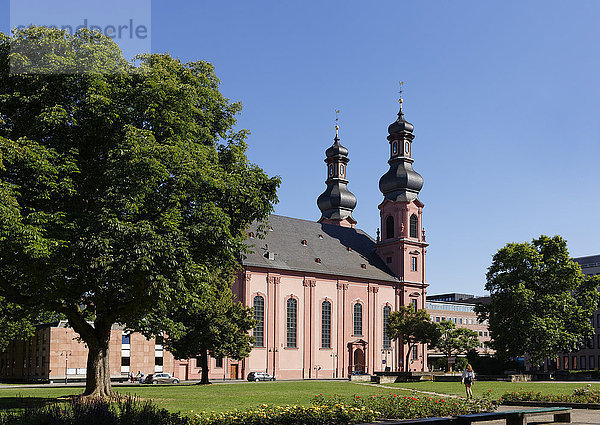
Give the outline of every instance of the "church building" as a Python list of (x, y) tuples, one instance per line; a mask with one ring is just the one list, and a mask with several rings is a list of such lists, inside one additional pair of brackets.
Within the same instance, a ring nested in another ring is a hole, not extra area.
[[(264, 239), (257, 237), (256, 230), (250, 229), (248, 241), (252, 251), (242, 258), (243, 271), (237, 276), (233, 291), (245, 305), (253, 307), (258, 324), (253, 333), (256, 341), (249, 357), (242, 361), (226, 361), (224, 375), (232, 378), (245, 376), (252, 371), (265, 371), (280, 379), (310, 379), (347, 377), (354, 373), (404, 369), (407, 346), (389, 339), (384, 332), (389, 314), (400, 306), (413, 306), (420, 309), (425, 308), (426, 290), (426, 244), (422, 218), (423, 203), (417, 198), (424, 179), (412, 167), (413, 125), (405, 120), (401, 99), (398, 117), (388, 128), (389, 169), (378, 181), (383, 198), (379, 208), (381, 231), (376, 240), (357, 227), (352, 214), (357, 199), (348, 189), (348, 149), (341, 145), (337, 130), (333, 145), (326, 150), (326, 190), (318, 197), (317, 204), (322, 214), (317, 222), (275, 215), (270, 216)], [(415, 346), (409, 357), (409, 370), (422, 371), (427, 367), (427, 346)]]
[[(351, 216), (357, 200), (348, 188), (348, 149), (341, 145), (337, 130), (333, 145), (326, 150), (326, 190), (318, 197), (317, 204), (322, 213), (318, 222), (274, 215), (269, 217), (264, 238), (259, 238), (259, 229), (250, 229), (247, 242), (251, 251), (241, 259), (241, 272), (237, 275), (233, 290), (239, 301), (253, 308), (258, 323), (253, 332), (255, 343), (249, 357), (240, 361), (225, 358), (209, 359), (209, 379), (245, 379), (250, 372), (267, 372), (279, 379), (311, 379), (348, 378), (351, 374), (403, 370), (405, 358), (409, 354), (408, 370), (421, 371), (427, 369), (427, 348), (424, 344), (415, 346), (410, 354), (406, 346), (388, 338), (384, 331), (390, 313), (402, 306), (426, 307), (426, 244), (422, 218), (423, 205), (418, 198), (424, 179), (412, 168), (413, 125), (405, 120), (401, 100), (398, 118), (388, 127), (389, 169), (378, 181), (383, 198), (379, 206), (382, 232), (375, 239), (356, 227), (357, 221)], [(0, 379), (30, 381), (85, 380), (87, 348), (65, 322), (38, 325), (35, 336), (23, 341), (14, 341), (0, 356)], [(200, 358), (179, 359), (163, 349), (161, 338), (146, 340), (141, 334), (128, 332), (115, 324), (111, 338), (110, 374), (113, 379), (123, 379), (139, 370), (145, 373), (166, 372), (182, 380), (199, 379), (201, 375)]]

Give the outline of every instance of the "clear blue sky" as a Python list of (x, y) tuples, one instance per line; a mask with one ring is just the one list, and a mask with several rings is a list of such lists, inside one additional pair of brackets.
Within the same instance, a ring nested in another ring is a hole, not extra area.
[[(169, 52), (184, 61), (202, 59), (214, 63), (226, 96), (245, 104), (238, 126), (251, 130), (249, 157), (272, 175), (282, 176), (277, 214), (316, 220), (320, 215), (315, 199), (325, 188), (324, 150), (332, 144), (335, 109), (340, 109), (341, 142), (349, 149), (349, 188), (359, 200), (354, 215), (360, 227), (372, 235), (379, 226), (379, 178), (387, 169), (388, 150), (387, 127), (396, 117), (398, 80), (404, 80), (405, 117), (415, 125), (413, 149), (414, 167), (426, 180), (419, 198), (424, 202), (424, 225), (427, 229), (429, 294), (453, 291), (484, 294), (485, 273), (494, 252), (509, 241), (527, 241), (542, 234), (559, 234), (567, 239), (572, 256), (600, 254), (599, 197), (600, 119), (600, 2), (594, 1), (333, 1), (152, 1), (152, 51)], [(8, 31), (8, 0), (0, 0), (0, 30)]]

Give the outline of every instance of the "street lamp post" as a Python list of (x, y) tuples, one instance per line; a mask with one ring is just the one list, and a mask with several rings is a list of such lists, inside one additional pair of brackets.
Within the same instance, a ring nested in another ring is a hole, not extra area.
[(72, 356), (72, 351), (68, 350), (67, 350), (60, 352), (60, 355), (65, 357), (65, 384), (68, 384), (68, 360), (69, 356)]

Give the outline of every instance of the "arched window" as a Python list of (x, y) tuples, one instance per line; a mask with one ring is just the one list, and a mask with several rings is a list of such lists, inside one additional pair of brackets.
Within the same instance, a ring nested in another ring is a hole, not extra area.
[(287, 301), (287, 348), (297, 348), (297, 301), (293, 298), (289, 298)]
[(418, 238), (418, 219), (417, 217), (414, 213), (410, 218), (410, 237), (413, 238)]
[(362, 305), (358, 302), (354, 304), (353, 313), (353, 335), (360, 336), (362, 335)]
[(345, 175), (345, 168), (343, 164), (340, 164), (340, 177), (344, 177)]
[(332, 164), (331, 163), (328, 167), (328, 174), (329, 176), (333, 176), (333, 171), (334, 169)]
[(395, 140), (392, 145), (392, 155), (396, 155), (398, 151), (398, 144)]
[(260, 295), (255, 296), (253, 301), (254, 313), (254, 317), (257, 322), (257, 324), (253, 331), (253, 335), (255, 339), (254, 346), (257, 347), (264, 347), (264, 298)]
[(391, 307), (389, 306), (385, 306), (383, 310), (383, 349), (387, 349), (391, 348), (391, 341), (388, 335), (387, 334), (386, 330), (388, 323), (389, 316), (391, 312)]
[(386, 237), (387, 239), (394, 238), (394, 219), (391, 215), (386, 218)]
[(321, 329), (322, 333), (321, 338), (321, 348), (331, 348), (331, 303), (328, 301), (323, 301), (322, 305), (321, 322)]

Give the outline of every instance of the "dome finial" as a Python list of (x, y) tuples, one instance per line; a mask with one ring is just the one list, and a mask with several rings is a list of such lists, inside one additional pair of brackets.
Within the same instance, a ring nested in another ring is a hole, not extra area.
[(336, 133), (335, 138), (336, 141), (339, 140), (338, 132), (339, 128), (339, 116), (340, 110), (335, 109), (336, 116), (335, 121), (335, 129)]
[(403, 81), (399, 81), (399, 99), (398, 101), (400, 105), (400, 110), (398, 115), (402, 114), (402, 107), (403, 101), (402, 97), (403, 87), (404, 82)]

